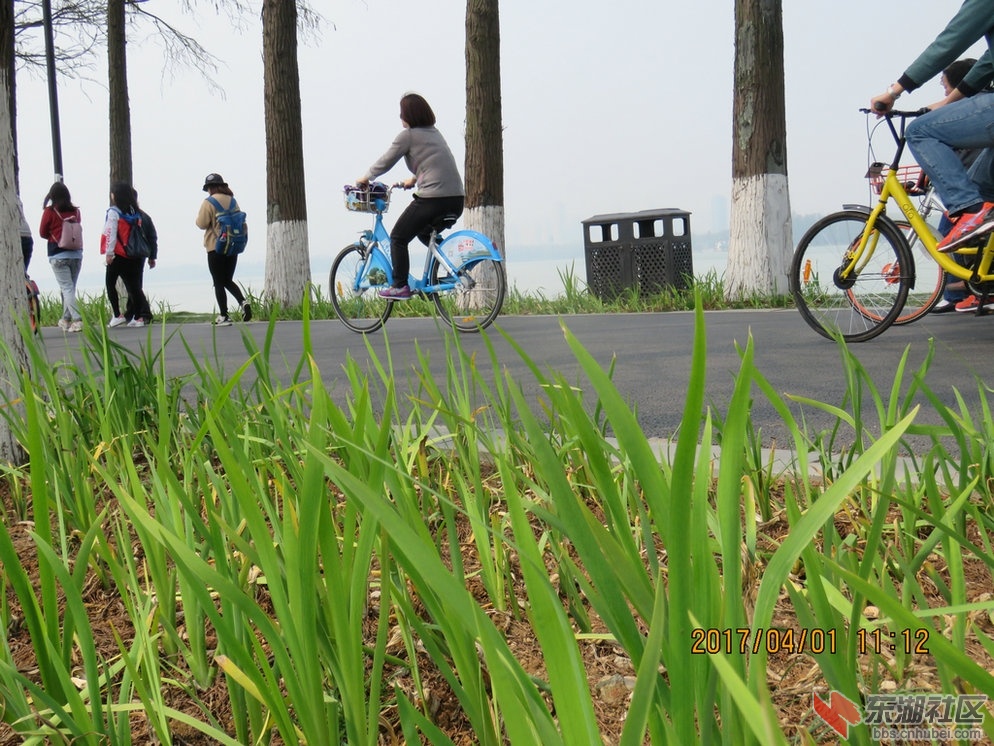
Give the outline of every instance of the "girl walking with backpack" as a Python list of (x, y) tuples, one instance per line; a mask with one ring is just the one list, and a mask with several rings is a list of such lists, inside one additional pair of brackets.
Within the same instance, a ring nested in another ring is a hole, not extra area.
[(235, 200), (232, 190), (219, 174), (211, 173), (204, 180), (203, 191), (209, 193), (201, 205), (195, 221), (198, 228), (204, 231), (203, 243), (207, 253), (208, 266), (212, 279), (219, 313), (214, 322), (217, 326), (230, 326), (232, 321), (228, 314), (227, 293), (231, 293), (242, 312), (243, 321), (249, 322), (252, 317), (252, 308), (233, 279), (237, 263), (237, 254), (224, 255), (216, 251), (220, 230), (218, 223), (218, 208), (213, 203), (219, 204), (222, 210), (230, 210)]
[(62, 297), (63, 313), (57, 324), (62, 330), (75, 333), (82, 331), (83, 326), (77, 302), (77, 284), (82, 262), (81, 218), (79, 209), (72, 202), (69, 190), (62, 182), (56, 182), (51, 187), (43, 202), (43, 210), (39, 232), (41, 238), (47, 240), (47, 254)]
[[(112, 328), (125, 324), (129, 327), (136, 328), (144, 327), (147, 321), (142, 315), (142, 309), (148, 309), (148, 302), (143, 291), (142, 282), (145, 257), (130, 257), (126, 249), (132, 225), (140, 217), (134, 189), (129, 183), (117, 182), (111, 186), (110, 197), (111, 204), (107, 211), (101, 241), (100, 251), (105, 257), (106, 270), (105, 287), (113, 315), (107, 327)], [(119, 277), (124, 284), (128, 298), (126, 313), (122, 315), (116, 283)]]

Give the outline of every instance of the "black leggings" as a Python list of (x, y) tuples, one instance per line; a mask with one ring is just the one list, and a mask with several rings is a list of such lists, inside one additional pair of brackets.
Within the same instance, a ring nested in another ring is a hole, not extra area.
[(114, 259), (106, 268), (105, 283), (107, 296), (115, 317), (121, 316), (119, 298), (116, 284), (118, 277), (123, 281), (127, 295), (127, 305), (124, 315), (129, 321), (135, 318), (143, 318), (149, 321), (151, 315), (149, 305), (142, 288), (143, 280), (144, 258), (133, 258), (116, 255)]
[(228, 308), (226, 291), (231, 293), (239, 307), (243, 306), (245, 299), (243, 294), (233, 278), (237, 264), (237, 255), (225, 256), (213, 251), (207, 252), (208, 264), (213, 283), (219, 314), (223, 316), (228, 316)]
[(409, 242), (417, 236), (426, 246), (430, 239), (432, 222), (437, 218), (450, 214), (458, 217), (463, 212), (464, 200), (463, 196), (451, 197), (421, 198), (415, 195), (413, 202), (407, 207), (395, 224), (390, 234), (394, 287), (403, 287), (407, 285), (410, 265)]
[(25, 272), (27, 271), (33, 252), (33, 238), (30, 236), (21, 236), (21, 243), (23, 260)]

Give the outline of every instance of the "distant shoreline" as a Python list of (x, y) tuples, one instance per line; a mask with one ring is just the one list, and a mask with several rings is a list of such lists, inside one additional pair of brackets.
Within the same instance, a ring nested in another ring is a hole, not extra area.
[[(511, 246), (507, 266), (509, 287), (525, 294), (541, 294), (550, 299), (564, 293), (563, 276), (570, 275), (582, 284), (586, 283), (586, 262), (584, 250), (573, 245), (525, 246)], [(160, 303), (169, 305), (174, 312), (215, 313), (216, 309), (213, 290), (206, 264), (188, 263), (170, 266), (167, 259), (145, 273), (145, 289), (154, 310)], [(242, 259), (235, 274), (235, 281), (254, 295), (261, 295), (265, 281), (265, 261), (246, 261)], [(699, 277), (714, 269), (722, 274), (728, 253), (709, 245), (693, 249), (694, 274)], [(84, 262), (84, 272), (81, 276), (78, 290), (82, 295), (97, 296), (104, 294), (101, 268), (91, 255)], [(42, 295), (57, 295), (58, 291), (46, 261), (32, 260), (30, 275), (38, 284)], [(311, 280), (325, 296), (332, 257), (319, 257), (311, 260)], [(412, 255), (412, 267), (419, 272), (425, 255), (415, 249)]]

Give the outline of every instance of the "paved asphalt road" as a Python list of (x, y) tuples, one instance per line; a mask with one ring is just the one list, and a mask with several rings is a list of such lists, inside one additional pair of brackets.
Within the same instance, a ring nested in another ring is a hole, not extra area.
[[(682, 415), (689, 372), (694, 316), (689, 311), (652, 314), (620, 314), (555, 317), (501, 317), (497, 324), (521, 346), (540, 369), (560, 371), (571, 383), (587, 387), (559, 326), (564, 323), (604, 367), (616, 356), (615, 383), (636, 409), (647, 436), (667, 438), (675, 433)], [(705, 314), (708, 356), (707, 397), (713, 411), (724, 417), (740, 361), (735, 347), (753, 336), (756, 366), (778, 392), (842, 406), (845, 387), (840, 351), (835, 344), (812, 332), (795, 310), (711, 311)], [(990, 371), (994, 340), (994, 317), (953, 314), (933, 315), (906, 327), (893, 327), (876, 339), (849, 347), (883, 396), (888, 398), (902, 354), (909, 348), (909, 359), (902, 394), (911, 386), (911, 372), (918, 368), (934, 343), (935, 355), (924, 382), (944, 403), (954, 404), (954, 387), (963, 395), (972, 414), (979, 411), (978, 383), (994, 382)], [(247, 332), (261, 345), (268, 328), (264, 321), (218, 329), (204, 323), (166, 326), (165, 332), (172, 335), (166, 347), (167, 370), (176, 376), (192, 371), (191, 360), (178, 335), (204, 360), (213, 358), (215, 349), (230, 373), (248, 358), (242, 334)], [(395, 371), (405, 371), (417, 364), (417, 348), (429, 354), (435, 376), (445, 373), (444, 341), (433, 319), (391, 319), (384, 331), (366, 337), (376, 353), (383, 353), (388, 335)], [(318, 321), (311, 324), (317, 363), (326, 382), (344, 392), (342, 366), (348, 354), (365, 363), (369, 358), (363, 336), (352, 333), (337, 321)], [(278, 322), (275, 330), (273, 359), (279, 370), (290, 370), (298, 363), (303, 347), (300, 322)], [(790, 446), (782, 421), (758, 389), (754, 389), (753, 422), (762, 432), (765, 445)], [(526, 364), (493, 329), (488, 334), (505, 369), (523, 386), (530, 401), (536, 401), (541, 394)], [(67, 336), (57, 328), (45, 328), (42, 334), (50, 360), (64, 359), (68, 351), (79, 351), (80, 335)], [(162, 327), (140, 330), (121, 328), (109, 331), (113, 338), (134, 349), (147, 344), (162, 347)], [(834, 422), (810, 406), (792, 405), (796, 416), (805, 418), (810, 433), (830, 426)], [(486, 347), (481, 334), (460, 335), (464, 350), (481, 352), (479, 359), (485, 363)], [(927, 405), (919, 415), (918, 422), (940, 422), (932, 407)], [(863, 407), (871, 425), (879, 421), (869, 402)]]

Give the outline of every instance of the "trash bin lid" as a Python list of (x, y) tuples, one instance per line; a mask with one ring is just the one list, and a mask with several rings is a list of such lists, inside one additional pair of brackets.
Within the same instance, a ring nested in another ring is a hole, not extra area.
[(677, 208), (661, 208), (659, 209), (649, 209), (636, 212), (614, 213), (596, 215), (581, 221), (584, 224), (595, 224), (621, 222), (643, 220), (655, 217), (682, 216), (689, 216), (691, 212)]
[(632, 219), (632, 213), (613, 213), (607, 214), (596, 215), (582, 221), (583, 224), (593, 223), (594, 224), (628, 221)]
[(633, 219), (640, 220), (648, 219), (656, 217), (676, 217), (689, 216), (691, 212), (676, 208), (663, 208), (661, 209), (649, 209), (630, 214)]

